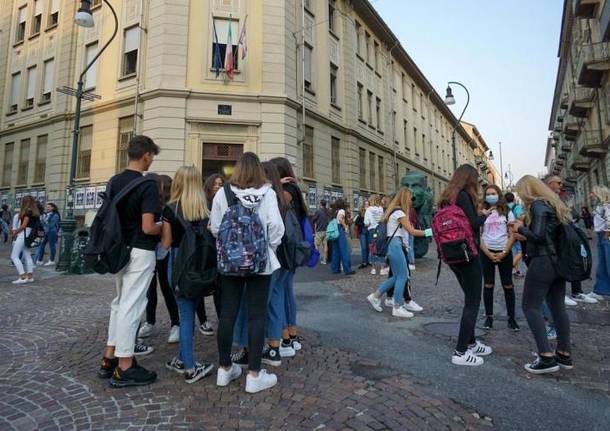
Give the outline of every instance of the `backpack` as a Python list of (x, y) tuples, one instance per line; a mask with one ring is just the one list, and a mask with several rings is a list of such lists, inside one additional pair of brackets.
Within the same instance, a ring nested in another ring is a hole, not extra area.
[(284, 227), (285, 229), (281, 244), (278, 248), (278, 257), (283, 268), (293, 271), (298, 267), (303, 266), (308, 264), (311, 257), (311, 244), (305, 240), (301, 224), (299, 221), (294, 208), (289, 208), (284, 217)]
[(84, 260), (87, 266), (97, 273), (102, 274), (110, 273), (114, 275), (126, 266), (130, 258), (131, 246), (125, 242), (122, 232), (121, 222), (117, 208), (117, 204), (127, 195), (137, 187), (148, 181), (156, 181), (151, 177), (144, 176), (131, 182), (112, 198), (109, 194), (110, 187), (104, 192), (100, 193), (103, 202), (95, 217), (90, 229), (89, 240), (83, 251)]
[(184, 229), (184, 234), (177, 250), (173, 256), (172, 279), (172, 286), (177, 296), (189, 299), (197, 299), (211, 294), (216, 290), (217, 268), (216, 250), (213, 237), (207, 227), (208, 219), (202, 220), (194, 224), (186, 221), (182, 216), (175, 205), (170, 205), (176, 218)]
[(558, 230), (557, 244), (556, 248), (557, 252), (556, 269), (561, 278), (567, 281), (573, 282), (577, 282), (590, 279), (592, 268), (592, 256), (589, 244), (585, 232), (574, 223), (561, 225)]
[(256, 210), (244, 207), (230, 188), (230, 182), (223, 186), (228, 205), (228, 209), (223, 216), (219, 229), (217, 240), (217, 260), (218, 270), (221, 274), (244, 277), (264, 273), (269, 259), (268, 252), (268, 246), (264, 227)]
[(336, 218), (333, 218), (328, 224), (326, 231), (326, 239), (329, 241), (337, 240), (339, 237), (339, 227)]
[(478, 255), (478, 248), (474, 239), (474, 233), (470, 222), (461, 208), (454, 203), (451, 203), (440, 208), (433, 218), (432, 223), (433, 236), (437, 246), (438, 254), (440, 259), (447, 264), (459, 264), (468, 263)]
[[(379, 257), (385, 258), (387, 254), (387, 249), (390, 242), (394, 237), (400, 227), (400, 222), (389, 239), (387, 233), (387, 223), (380, 220), (376, 228), (371, 230), (371, 243), (372, 247), (370, 247), (372, 253)], [(400, 208), (395, 208), (390, 215), (399, 209)]]
[(310, 257), (306, 265), (311, 268), (315, 267), (318, 263), (320, 259), (320, 252), (316, 249), (315, 244), (315, 233), (312, 225), (308, 217), (304, 217), (301, 224), (304, 240), (309, 243), (310, 251)]
[[(24, 241), (25, 248), (32, 248), (39, 245), (42, 239), (45, 235), (42, 223), (39, 218), (37, 218), (34, 227), (31, 228), (29, 235), (25, 236)], [(25, 235), (25, 231), (24, 234)]]

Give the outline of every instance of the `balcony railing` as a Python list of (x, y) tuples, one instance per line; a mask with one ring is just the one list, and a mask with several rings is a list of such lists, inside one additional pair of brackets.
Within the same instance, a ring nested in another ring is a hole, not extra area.
[(576, 152), (572, 152), (568, 158), (568, 166), (570, 170), (577, 171), (582, 171), (580, 172), (588, 171), (590, 166), (590, 160), (582, 156)]
[(582, 18), (588, 18), (586, 19), (594, 18), (597, 14), (597, 10), (600, 4), (600, 0), (574, 0), (573, 5), (574, 16)]
[(591, 88), (597, 88), (601, 87), (601, 83), (604, 72), (610, 69), (610, 44), (607, 42), (600, 42), (596, 43), (591, 43), (583, 44), (577, 56), (576, 69), (579, 85)]
[(580, 132), (580, 126), (577, 121), (575, 117), (568, 115), (565, 119), (563, 125), (563, 135), (565, 140), (573, 141), (577, 138)]
[(591, 88), (579, 86), (575, 86), (569, 97), (568, 110), (569, 114), (575, 117), (586, 118), (593, 107), (594, 90)]
[(585, 130), (579, 136), (576, 147), (578, 153), (582, 156), (592, 158), (599, 158), (606, 154), (607, 149), (601, 136), (600, 130)]

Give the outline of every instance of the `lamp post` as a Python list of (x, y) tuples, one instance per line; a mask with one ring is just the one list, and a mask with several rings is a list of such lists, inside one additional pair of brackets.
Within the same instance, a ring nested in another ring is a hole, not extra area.
[[(76, 101), (70, 163), (70, 167), (67, 190), (66, 214), (61, 223), (62, 235), (62, 241), (60, 257), (56, 267), (56, 271), (65, 271), (70, 268), (71, 258), (71, 252), (74, 239), (74, 233), (76, 226), (76, 221), (74, 217), (74, 181), (76, 174), (77, 155), (80, 130), (81, 105), (82, 99), (93, 100), (100, 97), (83, 91), (84, 84), (83, 79), (88, 71), (117, 35), (118, 29), (118, 19), (115, 10), (107, 0), (102, 0), (110, 9), (114, 18), (115, 26), (112, 36), (88, 64), (80, 74), (76, 89), (66, 87), (57, 90), (63, 93), (76, 97)], [(94, 22), (91, 10), (91, 0), (81, 0), (79, 8), (75, 16), (74, 20), (77, 25), (82, 27), (89, 28), (94, 27)]]
[(456, 170), (458, 165), (457, 160), (457, 151), (455, 139), (455, 135), (458, 127), (467, 108), (469, 104), (470, 98), (469, 92), (467, 88), (462, 84), (458, 82), (454, 81), (450, 81), (447, 88), (445, 102), (446, 106), (450, 106), (455, 104), (455, 99), (452, 93), (451, 85), (457, 85), (461, 87), (465, 90), (467, 97), (466, 103), (462, 112), (454, 127), (452, 135), (452, 145), (453, 159), (454, 171)]

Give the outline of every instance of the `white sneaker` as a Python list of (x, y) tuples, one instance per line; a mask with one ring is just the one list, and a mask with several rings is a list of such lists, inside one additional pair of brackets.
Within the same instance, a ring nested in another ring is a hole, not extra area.
[(176, 325), (175, 325), (171, 327), (169, 336), (167, 342), (171, 344), (174, 343), (178, 343), (180, 338), (180, 326)]
[(484, 344), (477, 340), (476, 339), (476, 344), (468, 349), (469, 352), (477, 356), (485, 356), (489, 355), (494, 351), (491, 347)]
[(392, 312), (392, 316), (397, 317), (406, 318), (410, 318), (414, 317), (414, 314), (407, 310), (404, 306), (399, 306), (401, 307), (393, 307)]
[(381, 301), (380, 299), (376, 298), (374, 294), (371, 294), (367, 296), (368, 303), (369, 302), (370, 303), (374, 310), (378, 312), (382, 312)]
[(153, 335), (155, 331), (155, 327), (154, 325), (147, 322), (141, 326), (139, 331), (137, 336), (141, 338), (145, 338), (149, 337)]
[(451, 361), (454, 365), (468, 366), (478, 366), (484, 364), (484, 359), (471, 353), (472, 352), (468, 351), (462, 355), (453, 354)]
[(28, 279), (24, 279), (20, 278), (15, 280), (11, 283), (14, 284), (18, 285), (20, 284), (24, 284), (28, 283)]
[(415, 312), (419, 312), (423, 311), (423, 307), (422, 307), (419, 305), (413, 300), (410, 301), (405, 303), (404, 306), (408, 311)]
[(565, 296), (565, 305), (568, 306), (576, 306), (577, 304), (577, 302), (573, 300), (573, 299), (568, 296)]
[(389, 275), (389, 268), (387, 267), (382, 268), (379, 272), (379, 275), (385, 276)]
[(269, 374), (265, 369), (261, 369), (259, 372), (257, 377), (254, 377), (250, 374), (247, 375), (246, 382), (246, 387), (245, 389), (247, 393), (255, 393), (271, 388), (277, 384), (277, 376), (274, 374)]
[(232, 381), (240, 377), (242, 373), (242, 368), (234, 364), (228, 371), (221, 367), (218, 368), (217, 375), (217, 386), (226, 386)]
[(280, 357), (285, 358), (290, 358), (295, 356), (296, 352), (292, 345), (284, 346), (282, 341), (279, 348)]
[(416, 266), (412, 264), (409, 264), (409, 270), (413, 272), (414, 271), (416, 270)]
[(385, 301), (385, 306), (388, 307), (393, 307), (394, 305), (394, 299), (392, 298), (386, 298)]
[(600, 301), (602, 301), (606, 299), (604, 296), (597, 294), (593, 292), (589, 292), (591, 293), (587, 294), (588, 297), (595, 299), (599, 302)]
[(55, 262), (51, 261), (48, 261), (48, 262), (43, 265), (46, 266), (50, 266), (55, 265)]
[(27, 278), (26, 281), (28, 283), (34, 283), (34, 281), (35, 281), (33, 277), (31, 278)]
[(376, 269), (374, 268), (372, 268), (370, 272), (371, 275), (376, 275), (377, 273)]
[(598, 300), (583, 293), (578, 293), (580, 294), (572, 295), (571, 299), (575, 300), (574, 301), (586, 303), (590, 304), (594, 304), (598, 303)]
[(42, 261), (36, 261), (35, 265), (37, 266), (41, 266), (45, 263)]

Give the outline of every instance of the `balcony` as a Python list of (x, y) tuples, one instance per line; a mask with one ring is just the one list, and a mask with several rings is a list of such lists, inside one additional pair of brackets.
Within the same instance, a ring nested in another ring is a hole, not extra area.
[(574, 0), (574, 16), (581, 18), (586, 18), (588, 19), (596, 17), (600, 1), (601, 0)]
[(601, 41), (610, 41), (610, 2), (605, 1), (604, 4), (603, 9), (600, 16), (598, 25), (600, 33)]
[(561, 143), (560, 149), (565, 153), (568, 153), (572, 151), (572, 145), (570, 142), (564, 141)]
[(578, 153), (582, 156), (590, 158), (602, 158), (607, 152), (606, 144), (602, 139), (600, 135), (600, 130), (586, 130), (581, 133), (578, 139), (576, 148)]
[(594, 90), (586, 87), (576, 86), (571, 94), (569, 98), (568, 109), (569, 114), (575, 117), (582, 118), (586, 118), (593, 107)]
[(577, 64), (576, 71), (578, 79), (578, 84), (585, 87), (594, 88), (600, 88), (604, 73), (610, 69), (610, 45), (607, 41), (590, 44), (583, 44), (575, 62)]
[(560, 109), (567, 109), (568, 105), (568, 95), (567, 93), (563, 93), (560, 100)]
[(567, 116), (567, 117), (563, 125), (563, 131), (564, 139), (570, 141), (575, 141), (578, 136), (580, 132), (580, 126), (577, 121), (575, 117), (571, 116)]
[(582, 156), (577, 153), (573, 153), (571, 157), (569, 158), (568, 163), (570, 169), (574, 171), (586, 172), (589, 171), (590, 164), (590, 160)]

